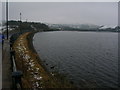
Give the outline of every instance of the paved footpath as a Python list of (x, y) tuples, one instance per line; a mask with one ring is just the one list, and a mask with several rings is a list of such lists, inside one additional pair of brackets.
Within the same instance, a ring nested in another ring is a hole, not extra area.
[(10, 45), (8, 40), (5, 40), (4, 42), (2, 56), (2, 89), (8, 88), (9, 89), (13, 88), (12, 87), (12, 80), (11, 73), (12, 75), (11, 67), (10, 54), (10, 46), (8, 45)]
[(2, 43), (0, 41), (0, 90), (2, 89)]

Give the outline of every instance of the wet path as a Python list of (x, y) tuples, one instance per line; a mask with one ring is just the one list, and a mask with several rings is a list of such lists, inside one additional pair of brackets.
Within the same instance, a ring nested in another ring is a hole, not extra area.
[(12, 86), (12, 80), (11, 73), (12, 75), (11, 67), (10, 56), (10, 52), (9, 41), (7, 40), (5, 40), (3, 50), (2, 56), (3, 54), (2, 59), (2, 87), (3, 89), (6, 88), (10, 89)]
[(0, 43), (0, 89), (2, 89), (2, 43)]

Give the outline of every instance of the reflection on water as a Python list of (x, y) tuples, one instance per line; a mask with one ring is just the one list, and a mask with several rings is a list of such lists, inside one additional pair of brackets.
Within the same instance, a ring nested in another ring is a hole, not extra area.
[[(72, 81), (79, 87), (117, 87), (118, 75), (118, 35), (117, 33), (113, 33), (107, 32), (108, 33), (102, 32), (103, 33), (97, 32), (78, 32), (64, 31), (60, 31), (58, 32), (43, 32), (35, 34), (34, 39), (34, 43), (33, 41), (36, 50), (40, 56), (46, 66), (50, 71), (57, 70), (61, 73), (63, 73), (67, 75), (71, 81)], [(55, 67), (51, 69), (52, 66), (54, 66)]]

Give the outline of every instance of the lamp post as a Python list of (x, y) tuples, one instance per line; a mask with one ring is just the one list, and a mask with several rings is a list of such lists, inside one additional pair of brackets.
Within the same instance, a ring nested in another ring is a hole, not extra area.
[(8, 36), (9, 38), (8, 33), (8, 0), (6, 2), (6, 27), (7, 35), (7, 39), (8, 41)]
[(21, 21), (22, 23), (21, 19), (21, 15), (22, 15), (20, 11), (20, 24), (19, 28), (20, 30), (20, 34), (22, 34), (21, 27)]

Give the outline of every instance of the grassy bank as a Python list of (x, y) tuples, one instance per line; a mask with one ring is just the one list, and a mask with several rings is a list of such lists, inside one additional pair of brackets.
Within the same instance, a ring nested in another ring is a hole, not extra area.
[(66, 80), (61, 80), (61, 78), (56, 77), (54, 73), (49, 73), (45, 68), (42, 63), (42, 62), (34, 49), (32, 43), (32, 38), (34, 34), (35, 33), (28, 32), (26, 33), (25, 33), (20, 36), (19, 37), (14, 43), (13, 46), (13, 48), (15, 52), (15, 58), (17, 66), (17, 69), (23, 71), (23, 75), (22, 79), (23, 87), (26, 88), (72, 88), (73, 86)]

